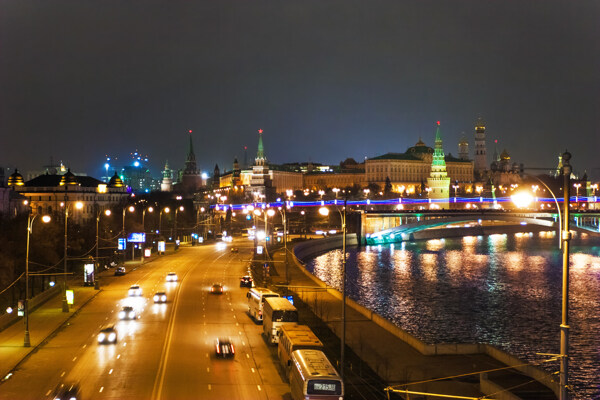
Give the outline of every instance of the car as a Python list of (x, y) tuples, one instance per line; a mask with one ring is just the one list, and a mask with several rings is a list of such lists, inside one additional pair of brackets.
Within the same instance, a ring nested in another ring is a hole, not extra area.
[(154, 303), (166, 303), (167, 301), (167, 297), (165, 292), (156, 292), (153, 297)]
[(211, 286), (210, 291), (213, 294), (222, 294), (224, 290), (223, 285), (219, 283), (215, 283)]
[(174, 272), (170, 272), (167, 274), (166, 281), (169, 282), (176, 282), (178, 281), (178, 277), (176, 273)]
[(139, 317), (137, 313), (133, 307), (129, 306), (125, 306), (120, 310), (118, 315), (120, 320), (134, 320), (138, 318)]
[(117, 342), (117, 332), (114, 326), (110, 325), (102, 329), (98, 335), (98, 343), (101, 344), (116, 344)]
[(76, 400), (81, 399), (80, 394), (80, 389), (78, 383), (62, 383), (55, 389), (51, 399), (56, 400)]
[(142, 290), (140, 286), (136, 285), (132, 285), (129, 289), (128, 294), (131, 297), (142, 296)]
[(220, 338), (215, 340), (215, 353), (217, 357), (226, 358), (231, 358), (235, 357), (235, 349), (231, 339), (227, 338)]
[(251, 276), (247, 275), (240, 278), (240, 287), (247, 287), (251, 288), (253, 285), (253, 280)]
[(232, 252), (230, 253), (238, 253), (239, 251), (240, 250), (236, 247), (232, 247), (230, 251)]
[(126, 270), (125, 267), (117, 267), (115, 270), (114, 275), (116, 276), (120, 276), (125, 275)]

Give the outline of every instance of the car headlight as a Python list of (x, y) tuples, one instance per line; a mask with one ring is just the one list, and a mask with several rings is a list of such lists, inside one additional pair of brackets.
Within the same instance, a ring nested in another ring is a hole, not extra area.
[(133, 311), (132, 310), (129, 314), (129, 318), (134, 318), (135, 316), (135, 312)]
[(121, 319), (125, 318), (125, 313), (124, 311), (120, 311), (119, 314), (119, 318)]
[(100, 333), (98, 336), (98, 341), (101, 342), (105, 340), (106, 335), (104, 333)]
[(110, 333), (108, 339), (111, 342), (115, 341), (116, 337), (116, 334), (114, 333)]
[(161, 298), (162, 301), (166, 301), (166, 295), (163, 295)]
[(159, 300), (159, 296), (155, 295), (153, 298), (153, 299), (155, 302)]

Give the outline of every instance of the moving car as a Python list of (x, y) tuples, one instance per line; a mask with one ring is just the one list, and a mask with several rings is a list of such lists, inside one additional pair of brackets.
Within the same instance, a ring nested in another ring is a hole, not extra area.
[(53, 400), (76, 400), (81, 399), (80, 395), (80, 391), (79, 384), (75, 383), (62, 383), (56, 388), (52, 397)]
[(114, 275), (116, 276), (120, 276), (125, 275), (126, 270), (125, 267), (117, 267), (115, 270)]
[(219, 283), (215, 283), (211, 286), (210, 291), (213, 294), (222, 294), (224, 290), (223, 287), (223, 285)]
[(228, 358), (233, 358), (235, 355), (235, 349), (231, 339), (227, 338), (220, 338), (215, 341), (215, 353), (217, 357)]
[(240, 287), (247, 287), (251, 288), (253, 284), (253, 280), (251, 276), (247, 275), (240, 278)]
[(110, 325), (102, 329), (98, 335), (98, 343), (101, 344), (116, 344), (117, 342), (117, 332), (114, 326)]
[(119, 313), (119, 319), (124, 320), (134, 320), (138, 318), (138, 317), (137, 313), (133, 307), (129, 306), (124, 306)]
[(128, 294), (131, 297), (142, 296), (142, 290), (140, 286), (136, 285), (132, 285), (129, 289)]
[(167, 274), (166, 281), (169, 282), (176, 282), (178, 281), (178, 277), (176, 273), (174, 272), (170, 272)]
[(153, 297), (154, 303), (166, 303), (167, 299), (166, 293), (164, 292), (156, 292)]
[(232, 252), (230, 253), (238, 253), (239, 251), (240, 250), (236, 247), (232, 247), (230, 251)]

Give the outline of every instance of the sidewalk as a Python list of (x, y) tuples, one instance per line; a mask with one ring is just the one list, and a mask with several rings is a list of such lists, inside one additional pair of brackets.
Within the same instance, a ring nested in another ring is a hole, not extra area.
[[(485, 354), (424, 355), (392, 333), (347, 304), (346, 309), (346, 346), (352, 351), (389, 385), (400, 385), (414, 382), (429, 381), (421, 384), (408, 386), (408, 390), (463, 396), (479, 397), (483, 395), (482, 386), (488, 394), (500, 392), (492, 397), (498, 399), (556, 399), (555, 394), (547, 387), (514, 369), (509, 369), (481, 375), (476, 372), (506, 367), (507, 365)], [(295, 298), (299, 299), (339, 337), (341, 332), (341, 315), (342, 301), (338, 292), (336, 297), (331, 291), (320, 286), (314, 277), (310, 277), (300, 264), (295, 262), (293, 255), (289, 255), (290, 286)], [(285, 280), (284, 262), (275, 262), (278, 273), (272, 274), (272, 284), (283, 285)], [(275, 261), (284, 261), (283, 250), (274, 253)], [(426, 398), (410, 395), (411, 399)], [(339, 342), (335, 355), (339, 357)], [(510, 392), (503, 390), (515, 387)], [(439, 378), (454, 377), (446, 379)]]

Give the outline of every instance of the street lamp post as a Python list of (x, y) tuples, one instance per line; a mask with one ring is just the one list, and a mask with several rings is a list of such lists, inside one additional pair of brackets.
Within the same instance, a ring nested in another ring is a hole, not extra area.
[[(344, 380), (345, 345), (346, 323), (346, 234), (347, 230), (346, 223), (346, 216), (347, 196), (344, 199), (344, 204), (343, 213), (337, 210), (340, 214), (343, 235), (342, 242), (342, 323), (341, 338), (340, 361), (340, 375), (343, 382)], [(329, 210), (323, 206), (319, 211), (320, 214), (325, 216), (329, 214)]]
[(179, 207), (175, 209), (175, 216), (174, 227), (175, 233), (174, 237), (176, 241), (178, 240), (178, 236), (177, 221), (177, 216), (179, 211), (184, 211), (184, 207), (183, 206), (179, 206)]
[[(95, 251), (94, 274), (94, 286), (95, 290), (99, 290), (99, 281), (97, 269), (99, 257), (99, 221), (102, 213), (98, 208), (97, 212), (96, 225), (96, 238)], [(104, 213), (107, 217), (111, 215), (111, 210), (105, 210)]]
[(453, 185), (452, 186), (454, 190), (454, 203), (456, 203), (457, 199), (457, 190), (459, 187), (459, 185), (455, 185), (457, 184)]
[[(24, 343), (24, 347), (30, 347), (29, 318), (29, 309), (28, 305), (29, 299), (29, 258), (30, 236), (31, 230), (32, 232), (33, 223), (37, 215), (32, 215), (30, 210), (28, 217), (27, 230), (26, 253), (26, 292), (24, 308), (25, 326)], [(46, 223), (50, 221), (50, 217), (46, 215), (42, 217), (42, 222)]]
[[(65, 216), (64, 239), (64, 254), (63, 259), (64, 263), (63, 284), (63, 288), (62, 311), (65, 312), (69, 312), (69, 308), (66, 295), (67, 285), (67, 249), (68, 227), (69, 206), (67, 203), (67, 199), (65, 194), (65, 201), (64, 205), (65, 209)], [(80, 202), (75, 202), (75, 209), (82, 209), (84, 204)]]
[(162, 234), (162, 215), (164, 211), (164, 213), (168, 213), (170, 212), (170, 208), (169, 207), (165, 207), (160, 211), (159, 216), (159, 234)]
[(562, 322), (560, 326), (561, 330), (560, 369), (560, 400), (568, 400), (569, 397), (567, 392), (568, 378), (568, 358), (569, 336), (568, 300), (569, 282), (569, 251), (571, 235), (569, 226), (570, 200), (570, 184), (571, 164), (570, 166), (571, 153), (565, 152), (562, 157), (563, 162), (564, 196), (564, 218), (563, 231), (561, 235), (563, 243), (563, 266), (562, 289)]

